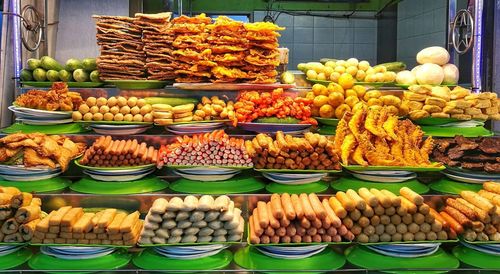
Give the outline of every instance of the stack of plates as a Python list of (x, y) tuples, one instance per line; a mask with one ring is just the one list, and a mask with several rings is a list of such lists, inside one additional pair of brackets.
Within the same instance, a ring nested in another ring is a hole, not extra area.
[(48, 179), (56, 177), (63, 172), (60, 167), (53, 169), (49, 168), (45, 166), (33, 167), (26, 167), (23, 165), (0, 165), (0, 177), (6, 180), (11, 181), (35, 181)]
[(154, 249), (157, 253), (172, 259), (185, 260), (191, 260), (203, 258), (215, 255), (229, 247), (229, 245), (217, 244), (213, 244), (211, 245), (207, 245), (185, 246), (169, 246), (155, 247)]
[(189, 135), (197, 133), (202, 133), (211, 132), (225, 127), (224, 122), (207, 122), (205, 123), (190, 123), (173, 125), (169, 125), (165, 127), (167, 131), (177, 135)]
[(317, 182), (327, 175), (326, 173), (285, 173), (263, 172), (262, 171), (262, 175), (266, 178), (272, 181), (280, 184), (291, 185), (299, 185), (312, 183)]
[(102, 257), (110, 254), (114, 252), (116, 248), (108, 247), (91, 247), (69, 246), (58, 246), (60, 247), (52, 246), (42, 246), (40, 249), (41, 253), (61, 259), (69, 260), (73, 260), (92, 259)]
[(367, 181), (386, 183), (398, 183), (414, 179), (417, 177), (416, 173), (407, 171), (350, 171), (351, 174), (356, 178)]
[(238, 127), (244, 130), (249, 131), (260, 133), (269, 133), (273, 134), (277, 131), (282, 131), (287, 134), (299, 134), (307, 131), (312, 126), (309, 124), (290, 124), (268, 123), (238, 123)]
[(462, 241), (460, 243), (466, 247), (473, 249), (480, 252), (492, 255), (499, 256), (500, 256), (500, 244), (496, 243), (497, 244), (473, 244)]
[(115, 182), (126, 182), (133, 181), (141, 179), (154, 172), (156, 168), (154, 164), (147, 165), (132, 167), (118, 167), (114, 168), (106, 167), (94, 167), (78, 165), (84, 170), (83, 173), (87, 175), (96, 180), (102, 181)]
[(4, 245), (0, 246), (0, 256), (5, 256), (15, 252), (19, 250), (25, 246), (22, 245)]
[(485, 172), (480, 172), (476, 171), (466, 170), (459, 168), (453, 168), (447, 167), (447, 169), (442, 172), (444, 175), (452, 180), (460, 182), (468, 183), (481, 184), (487, 181), (500, 181), (500, 174), (489, 173)]
[(241, 170), (236, 169), (213, 167), (195, 167), (191, 168), (174, 169), (174, 173), (186, 179), (196, 181), (222, 181), (227, 180), (233, 177), (241, 172)]
[(419, 243), (415, 244), (403, 244), (371, 245), (367, 245), (368, 248), (382, 255), (394, 257), (411, 258), (422, 257), (431, 255), (438, 251), (439, 247), (440, 247), (440, 243)]
[(145, 132), (153, 126), (150, 124), (143, 124), (145, 123), (137, 124), (100, 124), (102, 123), (94, 124), (90, 123), (89, 127), (95, 132), (102, 135), (130, 135), (139, 134)]
[(267, 256), (279, 259), (302, 259), (307, 258), (320, 253), (329, 245), (323, 244), (321, 245), (295, 246), (261, 246), (257, 247), (258, 251)]
[(25, 124), (34, 125), (50, 125), (70, 123), (73, 122), (72, 117), (72, 111), (52, 111), (42, 110), (20, 107), (12, 105), (7, 108), (16, 114), (17, 119), (16, 120)]

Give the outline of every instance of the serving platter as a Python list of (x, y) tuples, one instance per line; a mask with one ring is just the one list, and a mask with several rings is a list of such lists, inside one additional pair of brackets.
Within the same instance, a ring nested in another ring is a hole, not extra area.
[(80, 124), (75, 123), (71, 123), (54, 125), (46, 125), (42, 126), (36, 125), (29, 125), (21, 123), (15, 123), (10, 126), (2, 129), (1, 128), (1, 132), (8, 134), (21, 133), (42, 133), (51, 135), (54, 134), (72, 134), (85, 133), (91, 130)]
[(461, 191), (467, 190), (470, 191), (477, 192), (482, 189), (482, 185), (480, 184), (475, 184), (463, 183), (454, 181), (447, 178), (443, 178), (439, 180), (431, 183), (429, 186), (433, 191), (440, 193), (456, 195), (459, 195)]
[(338, 125), (339, 119), (333, 118), (313, 117), (321, 124), (329, 126), (333, 126), (336, 127)]
[[(65, 82), (69, 88), (93, 88), (100, 87), (106, 84), (107, 83), (101, 82)], [(45, 88), (50, 88), (54, 82), (50, 82), (44, 81), (46, 82), (28, 81), (21, 81), (21, 84), (27, 86)]]
[(446, 168), (444, 165), (438, 165), (438, 163), (437, 162), (433, 162), (433, 166), (422, 167), (420, 166), (372, 166), (350, 165), (343, 165), (342, 163), (343, 168), (344, 168), (350, 171), (401, 171), (424, 172), (435, 172), (443, 170)]
[(19, 122), (28, 125), (44, 126), (49, 125), (55, 125), (71, 123), (74, 121), (70, 118), (69, 119), (55, 120), (38, 120), (22, 118), (16, 118), (16, 122)]
[[(358, 85), (363, 85), (376, 87), (389, 86), (394, 86), (394, 82), (356, 82), (353, 84)], [(306, 78), (306, 80), (316, 84), (321, 84), (325, 86), (327, 86), (331, 83), (336, 83), (331, 81), (325, 80), (319, 80)]]
[(464, 246), (459, 245), (452, 248), (452, 254), (462, 262), (466, 265), (478, 268), (489, 269), (500, 269), (500, 260), (497, 259), (500, 257), (493, 255), (484, 253)]
[(169, 82), (168, 81), (150, 80), (108, 80), (110, 81), (105, 81), (105, 83), (115, 85), (117, 88), (122, 89), (161, 89), (165, 87)]
[(110, 175), (114, 174), (115, 175), (119, 174), (121, 175), (148, 170), (156, 166), (155, 164), (151, 164), (134, 166), (109, 167), (103, 167), (87, 166), (80, 163), (80, 159), (73, 160), (77, 166), (85, 170), (98, 171), (105, 172)]
[(343, 177), (337, 180), (336, 180), (331, 183), (331, 187), (336, 190), (341, 191), (347, 191), (348, 189), (352, 189), (356, 190), (363, 187), (370, 189), (373, 188), (381, 190), (385, 189), (399, 196), (399, 190), (403, 187), (407, 187), (419, 194), (424, 194), (430, 191), (428, 186), (419, 182), (419, 181), (415, 179), (399, 183), (385, 183), (365, 181), (350, 177)]
[(289, 89), (297, 87), (293, 84), (283, 84), (279, 83), (263, 84), (241, 83), (174, 83), (172, 87), (184, 90), (191, 90), (195, 91), (202, 90), (228, 91), (253, 90), (271, 90), (279, 88), (285, 89)]
[(284, 133), (295, 132), (306, 130), (312, 126), (311, 124), (294, 124), (272, 123), (255, 123), (252, 122), (248, 123), (238, 123), (238, 127), (242, 129), (247, 131), (251, 131), (259, 133), (274, 133), (277, 131), (283, 131)]

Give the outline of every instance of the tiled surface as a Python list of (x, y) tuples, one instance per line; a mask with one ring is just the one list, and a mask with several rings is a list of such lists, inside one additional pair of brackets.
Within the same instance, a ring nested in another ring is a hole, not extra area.
[(397, 56), (398, 60), (405, 62), (410, 69), (416, 65), (416, 54), (423, 48), (431, 46), (445, 46), (446, 40), (446, 14), (447, 0), (423, 0), (413, 1), (401, 1), (398, 5), (397, 44)]
[[(289, 58), (290, 60), (289, 68), (294, 69), (299, 62), (317, 61), (321, 58), (330, 58), (345, 59), (353, 57), (367, 60), (373, 64), (376, 62), (377, 42), (377, 37), (376, 33), (377, 19), (362, 19), (332, 18), (316, 16), (293, 16), (283, 13), (278, 18), (277, 23), (287, 28), (286, 30), (281, 32), (280, 42), (280, 46), (290, 48)], [(262, 20), (265, 15), (265, 11), (254, 11), (254, 21)], [(359, 12), (359, 15), (373, 15), (373, 13)], [(326, 14), (333, 15), (331, 12)]]

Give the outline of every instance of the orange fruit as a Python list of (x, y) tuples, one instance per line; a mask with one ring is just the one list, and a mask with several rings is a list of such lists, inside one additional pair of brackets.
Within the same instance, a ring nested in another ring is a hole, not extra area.
[(338, 81), (339, 85), (343, 87), (341, 88), (348, 89), (353, 88), (355, 81), (352, 75), (348, 73), (344, 73), (339, 77)]

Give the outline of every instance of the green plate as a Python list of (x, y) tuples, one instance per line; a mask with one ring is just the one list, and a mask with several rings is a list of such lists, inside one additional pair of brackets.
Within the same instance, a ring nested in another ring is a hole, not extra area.
[(182, 178), (170, 184), (170, 189), (174, 191), (179, 193), (200, 194), (212, 195), (219, 194), (231, 194), (252, 193), (257, 192), (265, 188), (265, 184), (251, 176), (237, 176), (225, 181), (209, 182), (195, 181)]
[(500, 263), (499, 256), (488, 254), (460, 245), (454, 247), (452, 251), (453, 255), (457, 258), (463, 263), (475, 267), (485, 269), (500, 269)]
[(419, 119), (417, 120), (413, 120), (414, 123), (420, 125), (432, 126), (448, 124), (449, 123), (461, 122), (462, 120), (457, 119), (453, 118), (439, 118), (431, 117), (427, 117), (425, 118)]
[[(371, 166), (349, 165), (344, 165), (342, 164), (343, 167), (348, 170), (353, 171), (385, 171), (383, 170), (392, 171), (404, 171), (421, 172), (440, 171), (445, 169), (445, 168), (444, 164), (438, 167), (429, 167), (407, 166)], [(435, 164), (435, 162), (432, 163)]]
[(338, 173), (343, 172), (340, 170), (303, 170), (295, 169), (297, 170), (285, 169), (254, 169), (255, 171), (262, 172), (281, 173)]
[(224, 123), (232, 121), (228, 119), (225, 120), (208, 120), (198, 121), (180, 122), (175, 122), (171, 124), (165, 125), (161, 125), (164, 126), (173, 126), (178, 125), (195, 124), (212, 123)]
[[(335, 253), (331, 248), (327, 248), (319, 254), (303, 259), (288, 260), (273, 258), (260, 253), (255, 247), (247, 246), (240, 249), (235, 253), (234, 258), (235, 263), (239, 265), (240, 267), (251, 270), (277, 270), (277, 273), (298, 273), (294, 271), (300, 271), (300, 273), (310, 273), (327, 272), (339, 269), (345, 264), (345, 258), (343, 255)], [(287, 270), (291, 272), (281, 272)], [(266, 273), (272, 273), (267, 271), (266, 271)]]
[[(407, 89), (412, 85), (406, 84), (399, 84), (395, 83), (394, 86), (400, 87), (406, 89)], [(439, 85), (437, 86), (441, 86), (454, 87), (458, 85)]]
[[(355, 82), (355, 85), (367, 85), (376, 87), (387, 86), (391, 86), (395, 84), (392, 82)], [(316, 84), (321, 84), (325, 86), (328, 86), (333, 81), (321, 80), (315, 80), (306, 78), (306, 80)]]
[(157, 192), (163, 190), (167, 188), (169, 183), (156, 177), (151, 177), (151, 176), (136, 181), (124, 182), (105, 182), (94, 180), (88, 177), (85, 177), (71, 185), (70, 189), (76, 192), (91, 194), (116, 195), (139, 194), (144, 193)]
[(95, 124), (114, 125), (153, 125), (153, 122), (142, 122), (124, 121), (74, 121), (74, 123), (78, 123), (86, 125)]
[(121, 170), (127, 169), (134, 170), (144, 169), (146, 168), (155, 166), (155, 164), (142, 165), (138, 166), (117, 167), (100, 167), (86, 166), (79, 163), (79, 160), (81, 159), (77, 159), (74, 161), (77, 166), (82, 168), (84, 169), (100, 171)]
[(403, 241), (385, 242), (381, 242), (361, 243), (357, 243), (355, 244), (368, 246), (377, 245), (383, 245), (406, 244), (410, 245), (415, 244), (420, 244), (439, 243), (456, 243), (460, 241), (457, 239), (452, 239), (448, 240), (444, 240), (424, 241)]
[(213, 169), (220, 168), (233, 169), (237, 170), (241, 170), (252, 169), (252, 167), (244, 166), (205, 166), (187, 165), (165, 165), (169, 168), (174, 169), (180, 169), (199, 168), (204, 168), (208, 169), (215, 168)]
[(343, 177), (331, 183), (332, 188), (339, 191), (346, 191), (349, 189), (354, 189), (356, 190), (360, 188), (365, 187), (369, 189), (373, 188), (381, 190), (381, 189), (385, 189), (390, 191), (399, 196), (399, 190), (403, 187), (407, 187), (411, 189), (419, 194), (423, 194), (429, 192), (429, 187), (415, 179), (399, 183), (382, 183), (366, 181), (350, 177)]
[(161, 89), (165, 87), (169, 82), (168, 81), (150, 80), (110, 80), (105, 82), (108, 83), (115, 85), (117, 88), (122, 89)]
[(192, 260), (184, 260), (172, 259), (157, 253), (151, 249), (147, 249), (133, 257), (132, 261), (134, 265), (142, 269), (149, 270), (166, 270), (170, 271), (175, 270), (179, 270), (183, 271), (192, 270), (196, 272), (204, 270), (213, 270), (222, 269), (228, 266), (232, 262), (233, 254), (228, 250), (224, 250), (215, 255), (203, 258)]
[(477, 245), (488, 244), (500, 244), (500, 241), (469, 241), (463, 238), (462, 236), (458, 236), (459, 240), (465, 242), (469, 244)]
[(4, 256), (0, 256), (0, 268), (1, 270), (5, 270), (14, 268), (23, 264), (31, 258), (33, 254), (32, 253), (30, 249), (26, 248), (22, 248), (22, 249)]
[[(102, 82), (66, 82), (69, 88), (91, 88), (100, 87), (104, 85), (106, 83)], [(54, 82), (45, 82), (27, 81), (23, 81), (20, 83), (26, 86), (37, 87), (51, 87), (53, 83)]]
[(335, 135), (336, 133), (336, 126), (319, 126), (317, 131), (318, 131), (319, 134), (324, 135)]
[(476, 137), (487, 137), (495, 135), (492, 131), (488, 130), (482, 126), (471, 127), (467, 128), (450, 127), (430, 126), (421, 126), (422, 130), (426, 136), (441, 137), (449, 137), (451, 138), (457, 135), (461, 135), (465, 137), (475, 138)]
[(31, 133), (38, 132), (51, 135), (54, 134), (73, 134), (82, 133), (90, 131), (90, 130), (80, 124), (75, 123), (71, 123), (55, 125), (28, 125), (20, 123), (14, 123), (14, 124), (1, 130), (2, 132), (7, 134), (20, 133)]
[(331, 126), (335, 126), (336, 127), (338, 125), (339, 119), (330, 118), (314, 117), (320, 124)]
[[(38, 247), (45, 246), (51, 246), (62, 247), (66, 246), (87, 247), (109, 247), (113, 248), (126, 250), (129, 248), (133, 247), (133, 245), (126, 245), (128, 246), (122, 245), (114, 245), (108, 244), (110, 245), (98, 244), (53, 244), (35, 243), (31, 243), (28, 245), (33, 246), (40, 246)], [(88, 211), (87, 209), (83, 209), (85, 213), (91, 212), (89, 213), (96, 213), (100, 211), (107, 209), (105, 208), (98, 208), (100, 209), (95, 211), (93, 210)], [(123, 212), (126, 213), (128, 212)]]
[(413, 258), (404, 258), (382, 255), (363, 246), (358, 245), (346, 249), (345, 254), (348, 262), (358, 267), (369, 270), (377, 270), (389, 273), (446, 273), (446, 270), (437, 270), (433, 271), (429, 270), (400, 270), (383, 270), (387, 269), (457, 269), (461, 263), (456, 258), (439, 248), (437, 252), (429, 256)]
[(278, 194), (285, 193), (293, 194), (308, 193), (320, 193), (325, 191), (329, 188), (329, 184), (327, 182), (319, 181), (320, 182), (308, 183), (310, 184), (292, 185), (281, 184), (274, 182), (272, 182), (266, 185), (266, 190), (271, 193), (280, 193)]
[(57, 177), (49, 179), (35, 181), (23, 182), (18, 182), (12, 181), (0, 180), (0, 185), (4, 186), (15, 187), (23, 192), (38, 193), (50, 192), (61, 191), (71, 185), (71, 181), (65, 178)]
[[(39, 253), (34, 256), (27, 262), (31, 269), (36, 270), (54, 270), (69, 271), (67, 273), (75, 273), (72, 271), (83, 271), (86, 273), (92, 273), (92, 270), (113, 270), (121, 268), (125, 266), (130, 262), (132, 255), (123, 250), (118, 250), (111, 254), (97, 258), (91, 259), (65, 260)], [(66, 272), (58, 272), (56, 273), (64, 273)]]
[(225, 245), (238, 245), (242, 244), (242, 241), (237, 241), (239, 242), (201, 242), (189, 243), (185, 243), (157, 244), (142, 244), (138, 243), (137, 246), (142, 247), (148, 248), (149, 247), (158, 247), (177, 246), (195, 246), (214, 245), (220, 244)]
[(431, 183), (429, 186), (433, 191), (445, 194), (449, 194), (458, 195), (461, 191), (468, 190), (470, 191), (477, 192), (482, 189), (482, 184), (472, 184), (454, 181), (447, 178), (442, 178), (441, 180)]

